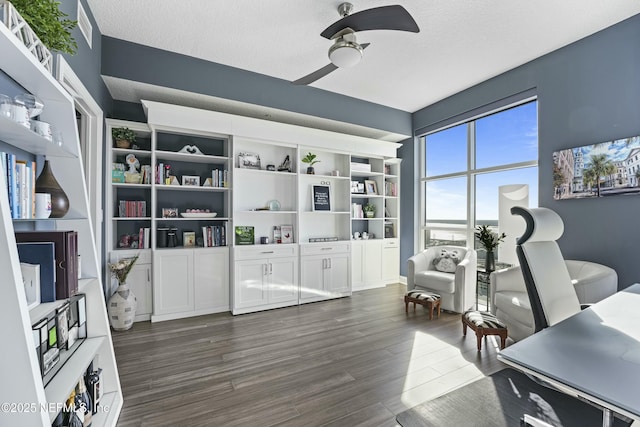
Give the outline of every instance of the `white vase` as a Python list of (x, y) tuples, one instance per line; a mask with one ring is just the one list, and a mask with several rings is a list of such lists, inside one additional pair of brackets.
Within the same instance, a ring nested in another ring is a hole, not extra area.
[(120, 283), (116, 291), (109, 300), (108, 307), (108, 315), (112, 328), (117, 331), (124, 331), (130, 329), (133, 325), (134, 320), (137, 307), (137, 300), (134, 294), (126, 283)]

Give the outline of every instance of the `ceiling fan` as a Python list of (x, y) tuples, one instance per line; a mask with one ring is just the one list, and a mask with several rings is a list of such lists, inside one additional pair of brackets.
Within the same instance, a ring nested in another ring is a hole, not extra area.
[(338, 12), (342, 18), (328, 27), (320, 35), (335, 42), (329, 49), (328, 55), (331, 63), (293, 82), (296, 85), (307, 85), (325, 76), (338, 68), (346, 68), (354, 66), (361, 60), (364, 49), (368, 47), (369, 43), (359, 44), (356, 40), (356, 32), (371, 30), (395, 30), (412, 32), (416, 33), (420, 31), (415, 21), (405, 8), (399, 5), (384, 6), (353, 13), (353, 4), (345, 2), (338, 6)]

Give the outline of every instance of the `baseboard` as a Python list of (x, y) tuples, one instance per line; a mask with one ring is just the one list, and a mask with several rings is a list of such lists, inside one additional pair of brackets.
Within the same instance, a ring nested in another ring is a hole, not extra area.
[(407, 285), (407, 277), (405, 276), (400, 276), (400, 283), (406, 285)]

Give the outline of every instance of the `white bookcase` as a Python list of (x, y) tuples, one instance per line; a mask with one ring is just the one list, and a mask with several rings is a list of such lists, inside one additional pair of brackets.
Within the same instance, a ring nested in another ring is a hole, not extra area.
[[(363, 153), (359, 158), (375, 163), (374, 179), (379, 192), (385, 189), (385, 162), (393, 163), (399, 144), (199, 109), (143, 100), (148, 121), (147, 128), (151, 135), (150, 156), (152, 166), (160, 160), (170, 161), (187, 160), (173, 152), (181, 147), (180, 143), (159, 147), (161, 133), (218, 137), (226, 141), (226, 150), (202, 161), (207, 164), (226, 162), (233, 186), (213, 191), (152, 183), (150, 187), (151, 218), (152, 241), (159, 227), (186, 225), (182, 218), (168, 220), (160, 217), (161, 209), (171, 200), (205, 200), (217, 192), (218, 201), (212, 205), (227, 224), (228, 248), (212, 248), (228, 252), (228, 270), (215, 269), (221, 277), (216, 287), (229, 280), (228, 304), (215, 305), (215, 311), (229, 310), (238, 314), (351, 295), (352, 289), (352, 227), (361, 227), (351, 217), (352, 196), (350, 190), (352, 153)], [(204, 248), (161, 248), (154, 242), (151, 248), (153, 310), (150, 317), (152, 321), (202, 314), (208, 311), (198, 306), (199, 277), (207, 277), (201, 270), (207, 261), (197, 258)], [(377, 237), (374, 241), (380, 245), (377, 254), (380, 258), (393, 239), (384, 239), (384, 208), (387, 197), (380, 193), (374, 197), (379, 215), (367, 225)], [(329, 188), (330, 210), (315, 210), (312, 197), (314, 185)], [(252, 246), (235, 244), (235, 227), (253, 227), (254, 239)], [(290, 243), (274, 243), (274, 227), (291, 226), (294, 235)], [(111, 185), (107, 192), (111, 194), (110, 206), (115, 213), (115, 193), (132, 190), (145, 194), (147, 188)], [(307, 174), (307, 165), (300, 160), (309, 152), (318, 155), (314, 174)], [(131, 253), (115, 246), (121, 233), (112, 231), (110, 252), (118, 255)], [(111, 218), (108, 223), (126, 229), (129, 220)], [(382, 263), (378, 263), (376, 280), (380, 281), (383, 269)], [(288, 156), (289, 170), (278, 170)], [(112, 149), (110, 159), (120, 154)], [(393, 273), (387, 265), (388, 277)], [(123, 123), (113, 121), (109, 126)], [(269, 242), (263, 245), (261, 237)], [(222, 266), (223, 255), (218, 260)]]
[[(16, 412), (0, 411), (0, 425), (49, 426), (57, 415), (56, 408), (60, 408), (90, 363), (103, 369), (103, 390), (105, 394), (101, 402), (102, 409), (93, 419), (93, 426), (115, 426), (123, 403), (121, 390), (106, 311), (99, 264), (94, 243), (78, 137), (73, 99), (4, 25), (0, 25), (0, 68), (27, 91), (39, 97), (46, 105), (40, 119), (55, 125), (65, 141), (60, 147), (7, 119), (0, 118), (0, 141), (34, 156), (41, 167), (42, 156), (46, 156), (59, 183), (69, 197), (70, 209), (65, 218), (57, 219), (12, 221), (10, 212), (5, 174), (0, 174), (0, 267), (5, 279), (0, 289), (0, 318), (5, 327), (3, 344), (4, 348), (0, 370), (3, 385), (0, 389), (0, 401), (15, 405)], [(28, 312), (14, 234), (14, 230), (78, 230), (79, 253), (82, 258), (79, 292), (86, 294), (87, 310), (87, 337), (46, 385), (41, 376), (31, 329), (32, 322), (39, 320), (49, 306), (42, 304)]]
[[(188, 130), (168, 124), (147, 124), (107, 119), (108, 155), (105, 170), (112, 171), (112, 163), (125, 163), (127, 155), (133, 154), (141, 164), (150, 166), (149, 183), (108, 183), (106, 192), (107, 230), (107, 250), (112, 261), (140, 253), (140, 259), (132, 271), (131, 287), (138, 300), (136, 321), (149, 320), (157, 321), (212, 313), (229, 310), (229, 245), (232, 238), (229, 225), (231, 208), (231, 138), (227, 135), (194, 129)], [(111, 137), (111, 129), (119, 127), (128, 127), (136, 132), (136, 148), (123, 149), (115, 147)], [(204, 227), (224, 226), (227, 244), (216, 247), (204, 247)], [(120, 201), (143, 201), (146, 205), (146, 215), (135, 217), (121, 217), (119, 210)], [(131, 243), (140, 233), (140, 228), (149, 230), (148, 247), (131, 247)], [(213, 170), (226, 171), (227, 184), (213, 183)], [(215, 218), (187, 214), (188, 209), (208, 210)], [(195, 233), (196, 246), (185, 245), (185, 232)], [(200, 185), (186, 185), (186, 177), (197, 177)], [(164, 240), (170, 233), (175, 234), (175, 240)], [(211, 178), (212, 186), (203, 186), (207, 178)], [(165, 170), (171, 177), (169, 185), (165, 180)], [(193, 152), (181, 152), (185, 146)], [(169, 215), (167, 209), (172, 209), (175, 214)]]

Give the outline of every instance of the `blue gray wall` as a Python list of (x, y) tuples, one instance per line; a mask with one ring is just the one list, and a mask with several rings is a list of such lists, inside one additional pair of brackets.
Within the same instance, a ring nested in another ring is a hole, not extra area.
[[(552, 167), (552, 154), (556, 150), (640, 135), (640, 28), (640, 14), (625, 21), (457, 94), (413, 114), (413, 128), (418, 129), (535, 87), (538, 99), (539, 153), (539, 205), (553, 209), (560, 214), (565, 223), (565, 232), (559, 243), (565, 258), (587, 260), (609, 265), (619, 274), (619, 289), (640, 280), (638, 241), (640, 234), (637, 227), (640, 204), (640, 196), (615, 196), (598, 199), (557, 201), (553, 200)], [(403, 212), (413, 211), (412, 199), (403, 195)], [(403, 155), (412, 156), (403, 159), (403, 164), (413, 163), (413, 150), (403, 149)], [(404, 253), (408, 247), (413, 248), (413, 241), (408, 234), (402, 243)], [(405, 182), (403, 175), (402, 190), (412, 185)], [(406, 179), (416, 180), (415, 176)]]
[[(287, 81), (232, 67), (108, 37), (102, 37), (102, 74), (104, 75), (248, 103), (376, 128), (407, 135), (411, 134), (411, 113), (372, 103), (307, 86), (296, 86)], [(121, 115), (124, 111), (118, 110), (114, 113)]]

